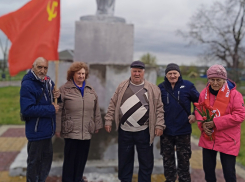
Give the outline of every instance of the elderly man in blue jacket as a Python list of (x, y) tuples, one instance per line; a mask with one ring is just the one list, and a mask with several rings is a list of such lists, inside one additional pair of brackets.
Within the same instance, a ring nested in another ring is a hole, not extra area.
[[(158, 85), (161, 91), (162, 101), (164, 105), (164, 116), (166, 127), (165, 131), (161, 137), (161, 153), (163, 156), (164, 170), (164, 174), (166, 178), (166, 182), (175, 182), (178, 173), (179, 178), (179, 182), (191, 182), (191, 179), (189, 171), (189, 160), (191, 156), (191, 151), (190, 136), (192, 131), (191, 127), (191, 123), (195, 122), (195, 116), (191, 114), (191, 102), (198, 102), (199, 94), (195, 87), (193, 83), (182, 79), (179, 67), (177, 64), (171, 63), (167, 65), (165, 72), (165, 81)], [(175, 160), (175, 149), (176, 147), (178, 165), (176, 167)]]
[(51, 138), (55, 133), (56, 128), (55, 119), (55, 115), (58, 111), (59, 107), (58, 105), (53, 103), (53, 98), (57, 98), (60, 95), (58, 90), (54, 91), (54, 84), (48, 76), (46, 76), (48, 69), (48, 61), (42, 57), (38, 57), (35, 61), (31, 70), (23, 77), (21, 86), (20, 95), (20, 104), (22, 117), (25, 122), (25, 128), (26, 136), (28, 140), (27, 152), (28, 152), (27, 166), (27, 170), (26, 177), (28, 182), (45, 182), (50, 170), (53, 156), (53, 150)]

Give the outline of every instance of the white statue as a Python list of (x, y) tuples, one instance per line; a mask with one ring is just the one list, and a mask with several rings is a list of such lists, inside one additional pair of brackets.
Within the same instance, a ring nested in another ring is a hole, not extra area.
[(96, 0), (97, 2), (97, 10), (96, 15), (108, 15), (113, 16), (114, 12), (115, 0)]

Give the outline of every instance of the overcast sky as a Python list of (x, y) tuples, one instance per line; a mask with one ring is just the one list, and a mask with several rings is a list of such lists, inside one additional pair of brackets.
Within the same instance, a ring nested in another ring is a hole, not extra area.
[[(197, 55), (202, 51), (200, 47), (194, 46), (187, 46), (188, 42), (181, 37), (176, 35), (176, 30), (187, 30), (187, 24), (193, 14), (199, 9), (202, 4), (209, 6), (215, 1), (213, 0), (116, 0), (114, 16), (122, 17), (126, 19), (127, 23), (134, 24), (134, 60), (139, 59), (144, 54), (148, 52), (157, 57), (158, 64), (167, 64), (171, 62), (174, 62), (178, 64), (197, 64), (198, 59)], [(81, 16), (90, 15), (94, 15), (96, 11), (96, 0), (61, 0), (61, 26), (59, 50), (70, 49), (74, 49), (74, 43), (75, 21), (78, 21)], [(29, 1), (30, 0), (0, 0), (0, 16), (16, 10)], [(5, 41), (6, 37), (0, 29), (0, 40)], [(0, 59), (3, 57), (0, 51)]]

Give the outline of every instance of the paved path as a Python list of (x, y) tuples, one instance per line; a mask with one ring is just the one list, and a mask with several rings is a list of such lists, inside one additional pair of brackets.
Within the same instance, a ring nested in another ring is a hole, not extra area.
[(21, 86), (21, 81), (0, 81), (0, 87), (14, 86)]
[[(9, 168), (11, 164), (22, 148), (26, 145), (27, 141), (25, 137), (24, 130), (24, 126), (15, 126), (1, 126), (0, 129), (0, 182), (25, 182), (26, 180), (25, 176), (9, 177)], [(202, 157), (201, 148), (197, 146), (197, 140), (192, 138), (192, 149), (191, 168), (191, 172), (192, 182), (205, 182), (204, 178), (204, 174), (202, 168)], [(89, 173), (84, 175), (88, 176), (89, 182), (118, 182), (117, 178), (117, 174), (104, 174)], [(245, 170), (237, 166), (237, 182), (245, 182)], [(217, 182), (224, 182), (223, 177), (220, 161), (218, 159), (217, 164), (217, 168), (216, 172), (217, 176)], [(163, 174), (152, 174), (152, 182), (161, 182), (165, 179)], [(49, 176), (46, 182), (61, 182), (61, 178), (56, 176)], [(133, 178), (133, 182), (137, 182), (137, 174), (134, 174)]]

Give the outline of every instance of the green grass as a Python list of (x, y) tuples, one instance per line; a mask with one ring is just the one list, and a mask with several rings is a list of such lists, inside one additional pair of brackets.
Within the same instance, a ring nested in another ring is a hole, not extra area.
[(1, 94), (0, 101), (0, 121), (0, 125), (17, 124), (23, 124), (25, 123), (20, 120), (20, 112), (19, 95), (20, 87), (0, 87), (0, 96)]
[(5, 74), (6, 78), (4, 79), (2, 79), (2, 70), (0, 70), (0, 81), (17, 81), (22, 80), (23, 77), (26, 73), (26, 71), (22, 71), (17, 74), (17, 75), (12, 77), (12, 75), (11, 77), (7, 69), (5, 72)]
[(245, 123), (242, 123), (241, 128), (241, 146), (239, 154), (237, 158), (237, 162), (238, 162), (244, 166), (245, 166)]

